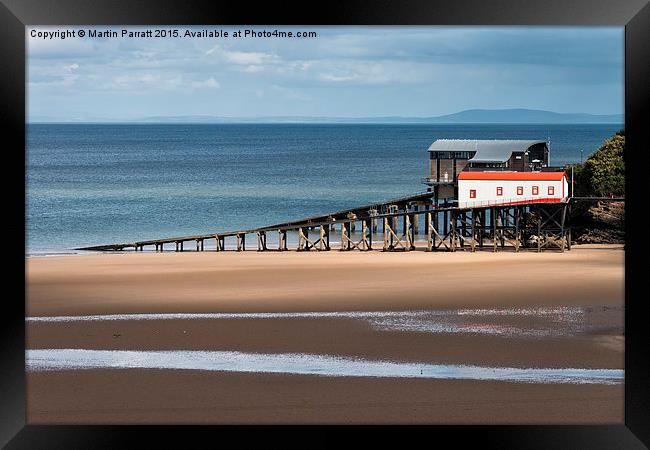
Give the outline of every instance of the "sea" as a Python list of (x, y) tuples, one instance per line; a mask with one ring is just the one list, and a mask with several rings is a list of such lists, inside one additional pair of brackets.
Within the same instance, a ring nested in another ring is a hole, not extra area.
[(596, 150), (604, 140), (623, 128), (623, 124), (536, 125), (470, 124), (447, 125), (409, 124), (28, 124), (27, 129), (26, 170), (26, 255), (31, 256), (78, 254), (77, 247), (189, 235), (206, 234), (258, 227), (419, 193), (427, 190), (421, 179), (427, 175), (429, 145), (437, 139), (537, 139), (550, 141), (551, 166), (578, 162)]

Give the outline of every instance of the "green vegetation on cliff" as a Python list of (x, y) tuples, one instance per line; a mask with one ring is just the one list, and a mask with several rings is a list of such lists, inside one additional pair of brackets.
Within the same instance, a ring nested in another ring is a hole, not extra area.
[(595, 152), (588, 157), (584, 164), (578, 164), (574, 166), (575, 188), (574, 196), (624, 196), (625, 188), (625, 168), (624, 163), (625, 133), (622, 129), (609, 139), (605, 140), (602, 146)]

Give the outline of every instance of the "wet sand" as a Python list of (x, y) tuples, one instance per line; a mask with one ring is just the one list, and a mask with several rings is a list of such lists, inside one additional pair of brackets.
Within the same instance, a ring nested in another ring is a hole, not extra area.
[[(249, 352), (326, 354), (382, 360), (517, 367), (623, 368), (623, 250), (611, 248), (577, 248), (568, 253), (458, 253), (454, 254), (333, 252), (320, 254), (190, 253), (99, 255), (76, 257), (30, 258), (27, 262), (28, 316), (183, 312), (449, 310), (480, 308), (512, 309), (559, 305), (577, 312), (578, 329), (551, 316), (539, 318), (529, 314), (481, 314), (461, 319), (479, 332), (436, 333), (401, 329), (379, 329), (367, 320), (342, 317), (317, 317), (27, 322), (27, 348), (69, 348), (112, 350), (233, 350)], [(481, 381), (367, 378), (138, 369), (95, 369), (27, 373), (28, 423), (416, 423), (623, 423), (623, 385), (533, 384)], [(560, 330), (549, 335), (499, 334), (501, 330), (519, 329)]]
[(28, 374), (27, 407), (28, 422), (32, 424), (59, 423), (110, 424), (163, 423), (389, 423), (567, 424), (623, 423), (624, 386), (564, 385), (542, 385), (496, 382), (450, 381), (411, 379), (342, 378), (291, 375), (150, 370), (89, 370)]
[[(513, 336), (507, 337), (468, 333), (433, 333), (375, 329), (363, 320), (340, 318), (327, 318), (183, 320), (103, 321), (60, 323), (28, 322), (27, 348), (76, 348), (106, 350), (230, 350), (261, 353), (296, 353), (325, 354), (390, 360), (517, 367), (548, 367), (623, 368), (623, 317), (621, 308), (603, 310), (600, 306), (585, 314), (585, 320), (609, 322), (583, 333), (541, 338)], [(509, 317), (486, 317), (480, 323), (485, 327), (507, 326), (514, 321)], [(548, 322), (547, 327), (562, 326)]]

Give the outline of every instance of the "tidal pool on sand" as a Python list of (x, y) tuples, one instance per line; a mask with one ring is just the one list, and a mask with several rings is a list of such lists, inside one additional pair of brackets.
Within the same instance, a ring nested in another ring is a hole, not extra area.
[[(26, 322), (78, 322), (115, 321), (170, 320), (193, 320), (286, 319), (293, 318), (312, 319), (333, 318), (365, 321), (374, 329), (381, 332), (408, 332), (464, 334), (478, 334), (508, 337), (540, 338), (554, 336), (571, 336), (599, 330), (603, 326), (590, 321), (589, 308), (579, 307), (566, 307), (538, 306), (525, 308), (479, 309), (438, 310), (390, 311), (342, 311), (320, 312), (271, 312), (249, 313), (183, 313), (127, 314), (70, 316), (28, 317)], [(609, 313), (622, 315), (622, 310)]]
[(419, 363), (347, 358), (330, 355), (291, 353), (251, 353), (231, 351), (131, 351), (72, 349), (37, 349), (26, 351), (26, 369), (30, 372), (60, 370), (101, 369), (156, 369), (195, 370), (229, 372), (270, 373), (340, 377), (371, 377), (444, 379), (554, 384), (620, 384), (624, 378), (624, 371), (620, 369), (542, 368), (485, 367), (479, 366)]

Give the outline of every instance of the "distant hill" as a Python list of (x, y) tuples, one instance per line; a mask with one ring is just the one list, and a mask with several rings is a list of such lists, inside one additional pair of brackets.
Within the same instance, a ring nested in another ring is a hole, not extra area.
[(549, 111), (528, 109), (504, 109), (500, 110), (478, 109), (471, 109), (452, 114), (431, 118), (432, 123), (528, 123), (532, 124), (537, 123), (569, 124), (588, 123), (624, 123), (624, 116), (620, 114), (614, 115), (596, 115), (584, 113), (558, 113)]
[(395, 116), (373, 117), (313, 117), (291, 116), (260, 117), (246, 118), (207, 116), (177, 116), (173, 117), (165, 116), (144, 118), (135, 122), (174, 123), (332, 123), (413, 123), (452, 124), (475, 123), (540, 124), (624, 123), (623, 115), (596, 115), (584, 113), (559, 113), (548, 111), (528, 109), (503, 109), (499, 110), (483, 109), (471, 109), (447, 115), (428, 117), (405, 117)]
[[(294, 116), (244, 117), (228, 117), (204, 115), (164, 116), (154, 116), (131, 120), (107, 119), (79, 120), (69, 120), (63, 122), (126, 123), (196, 123), (200, 124), (217, 123), (406, 123), (433, 124), (578, 124), (593, 124), (597, 123), (624, 124), (624, 118), (623, 114), (605, 115), (596, 115), (584, 113), (558, 113), (549, 111), (529, 109), (471, 109), (451, 114), (431, 117), (407, 117), (395, 116), (373, 117), (316, 117)], [(30, 123), (45, 122), (61, 122), (34, 117)]]

